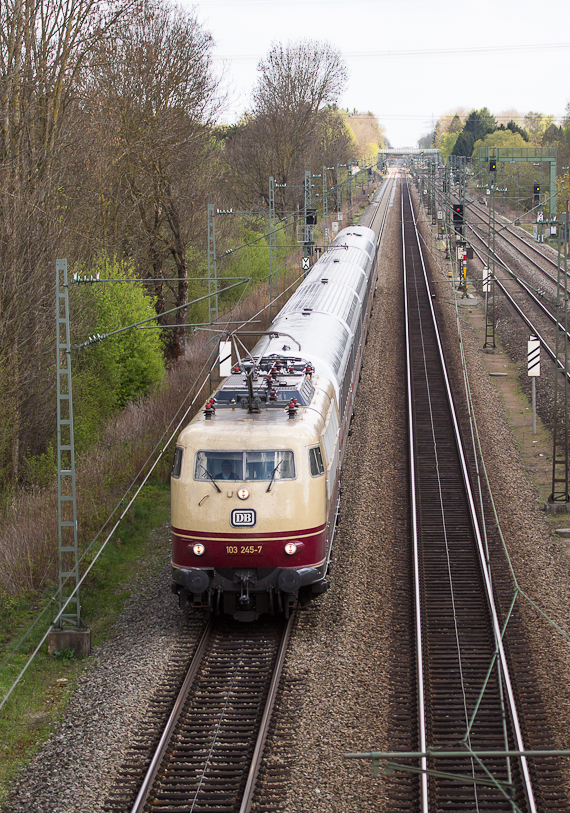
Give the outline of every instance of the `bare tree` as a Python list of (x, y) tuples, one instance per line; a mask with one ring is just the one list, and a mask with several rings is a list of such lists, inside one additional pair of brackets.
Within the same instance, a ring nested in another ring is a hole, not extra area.
[(3, 384), (0, 396), (0, 475), (8, 488), (19, 477), (21, 462), (26, 453), (39, 452), (53, 428), (49, 397), (54, 381), (54, 260), (65, 250), (65, 236), (69, 213), (66, 194), (67, 153), (73, 138), (71, 110), (78, 97), (78, 82), (91, 50), (108, 35), (121, 16), (134, 5), (135, 0), (72, 0), (2, 0), (0, 7), (0, 366)]
[(371, 112), (361, 113), (356, 112), (351, 114), (346, 114), (346, 123), (354, 135), (358, 148), (358, 152), (360, 156), (373, 155), (377, 153), (379, 148), (387, 146), (386, 142), (385, 129), (378, 121), (375, 115)]
[[(94, 64), (88, 91), (100, 123), (110, 121), (114, 138), (107, 146), (106, 170), (101, 189), (109, 200), (115, 218), (128, 227), (125, 248), (138, 263), (143, 274), (154, 281), (157, 313), (162, 314), (171, 307), (181, 308), (170, 321), (164, 316), (161, 324), (181, 324), (185, 321), (188, 289), (188, 245), (198, 230), (203, 231), (205, 206), (204, 197), (211, 171), (209, 129), (214, 117), (218, 86), (211, 64), (212, 37), (199, 24), (195, 15), (156, 0), (142, 2), (142, 13), (123, 25), (114, 41), (106, 46)], [(171, 359), (184, 354), (184, 328), (172, 327), (168, 346)], [(180, 277), (175, 287), (164, 283), (165, 276)], [(164, 274), (164, 265), (169, 257), (171, 273)], [(99, 213), (101, 217), (110, 215), (108, 209)]]
[(317, 141), (314, 161), (319, 161), (324, 165), (344, 164), (356, 156), (357, 146), (342, 113), (333, 105), (320, 111), (317, 124)]
[(260, 76), (253, 94), (255, 113), (273, 115), (277, 112), (293, 117), (298, 124), (308, 123), (321, 107), (336, 102), (348, 78), (346, 66), (340, 52), (328, 43), (309, 40), (302, 40), (297, 43), (291, 43), (286, 46), (278, 43), (273, 44), (267, 57), (261, 60), (258, 65)]
[(15, 172), (24, 160), (35, 159), (37, 167), (44, 166), (58, 144), (68, 107), (77, 96), (78, 81), (87, 59), (97, 43), (102, 41), (126, 12), (134, 7), (139, 0), (72, 0), (4, 0), (0, 5), (0, 108), (2, 112), (2, 158), (12, 158), (12, 168)]
[(228, 138), (226, 148), (226, 181), (243, 205), (267, 204), (269, 176), (273, 176), (278, 186), (276, 208), (280, 214), (293, 209), (302, 197), (302, 180), (305, 169), (321, 169), (323, 164), (323, 156), (317, 154), (323, 132), (330, 124), (330, 115), (322, 111), (336, 101), (347, 79), (346, 66), (339, 52), (327, 43), (307, 40), (285, 45), (273, 44), (269, 53), (258, 65), (259, 77), (253, 93), (253, 111)]

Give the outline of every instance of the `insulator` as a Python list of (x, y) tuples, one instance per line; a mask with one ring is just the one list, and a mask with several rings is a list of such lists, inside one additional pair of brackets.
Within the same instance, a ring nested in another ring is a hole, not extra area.
[(289, 419), (293, 419), (295, 416), (297, 412), (297, 407), (293, 399), (289, 402), (287, 412), (288, 410), (288, 415)]

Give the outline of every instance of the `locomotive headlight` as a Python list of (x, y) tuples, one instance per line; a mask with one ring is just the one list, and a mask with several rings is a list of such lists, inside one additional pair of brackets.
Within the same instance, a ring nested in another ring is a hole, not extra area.
[(291, 542), (286, 544), (284, 549), (286, 554), (291, 555), (295, 554), (297, 551), (297, 545)]
[(202, 544), (195, 544), (192, 549), (195, 555), (200, 556), (204, 554), (205, 552), (205, 546)]
[(246, 500), (249, 496), (249, 492), (248, 489), (244, 488), (240, 488), (237, 493), (238, 497), (242, 500)]

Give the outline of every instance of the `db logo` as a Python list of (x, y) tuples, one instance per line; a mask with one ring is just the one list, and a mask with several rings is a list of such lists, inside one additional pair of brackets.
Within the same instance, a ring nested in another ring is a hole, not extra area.
[(232, 527), (253, 527), (256, 523), (256, 511), (252, 509), (243, 510), (245, 509), (233, 509), (231, 512), (231, 523)]

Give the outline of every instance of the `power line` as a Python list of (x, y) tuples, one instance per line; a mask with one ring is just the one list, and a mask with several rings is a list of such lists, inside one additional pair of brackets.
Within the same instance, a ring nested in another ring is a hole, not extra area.
[[(570, 43), (536, 43), (525, 45), (505, 45), (470, 47), (466, 46), (450, 49), (416, 49), (396, 51), (373, 51), (343, 52), (342, 56), (348, 59), (393, 58), (416, 56), (442, 56), (472, 53), (501, 53), (519, 51), (537, 51), (559, 49), (570, 49)], [(265, 55), (240, 54), (228, 55), (215, 55), (213, 60), (229, 60), (238, 62), (257, 61)]]

